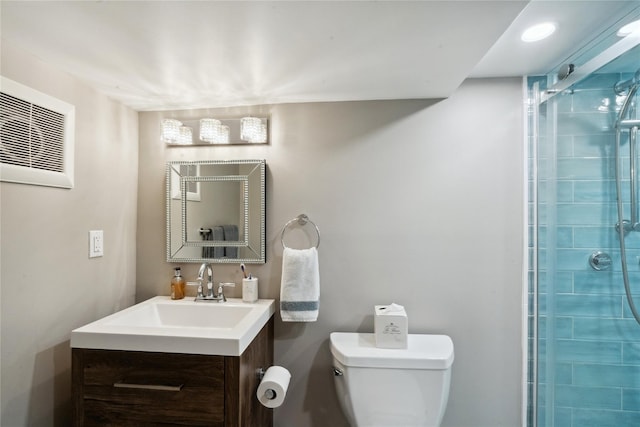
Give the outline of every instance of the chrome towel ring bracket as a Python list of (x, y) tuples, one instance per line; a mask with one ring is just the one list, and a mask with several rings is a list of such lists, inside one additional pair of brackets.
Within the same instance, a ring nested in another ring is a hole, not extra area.
[(301, 214), (296, 217), (288, 221), (284, 226), (281, 233), (281, 243), (284, 248), (289, 248), (285, 244), (284, 239), (285, 233), (289, 227), (295, 224), (301, 227), (306, 226), (304, 225), (310, 224), (314, 226), (317, 236), (317, 242), (314, 248), (318, 248), (320, 244), (320, 233), (319, 229), (316, 224), (311, 221), (306, 214)]

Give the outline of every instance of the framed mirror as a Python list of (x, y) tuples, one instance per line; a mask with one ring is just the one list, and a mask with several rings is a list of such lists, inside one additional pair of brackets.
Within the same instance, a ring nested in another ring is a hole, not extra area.
[(265, 263), (265, 178), (266, 164), (264, 160), (233, 160), (229, 161), (178, 161), (166, 162), (166, 208), (167, 262), (253, 263), (258, 264)]

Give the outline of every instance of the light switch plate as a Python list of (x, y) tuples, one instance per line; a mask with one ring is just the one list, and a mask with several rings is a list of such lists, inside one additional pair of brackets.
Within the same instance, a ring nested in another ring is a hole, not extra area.
[(103, 230), (90, 230), (89, 233), (89, 258), (100, 257), (104, 255), (104, 247)]

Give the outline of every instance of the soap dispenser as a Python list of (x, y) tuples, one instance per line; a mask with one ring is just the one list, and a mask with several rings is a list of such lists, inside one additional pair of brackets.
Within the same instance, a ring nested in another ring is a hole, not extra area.
[(181, 268), (176, 266), (174, 276), (171, 281), (171, 299), (176, 300), (183, 299), (185, 296), (185, 291), (186, 281), (182, 278), (181, 273)]

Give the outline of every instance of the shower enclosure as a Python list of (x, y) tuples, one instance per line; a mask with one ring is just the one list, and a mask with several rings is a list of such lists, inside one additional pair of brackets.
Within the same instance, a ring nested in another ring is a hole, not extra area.
[(556, 76), (528, 78), (529, 102), (529, 280), (528, 427), (640, 427), (640, 317), (637, 312), (640, 302), (640, 148), (638, 138), (640, 123), (640, 37), (616, 43), (575, 67), (575, 72), (564, 81), (558, 81)]

